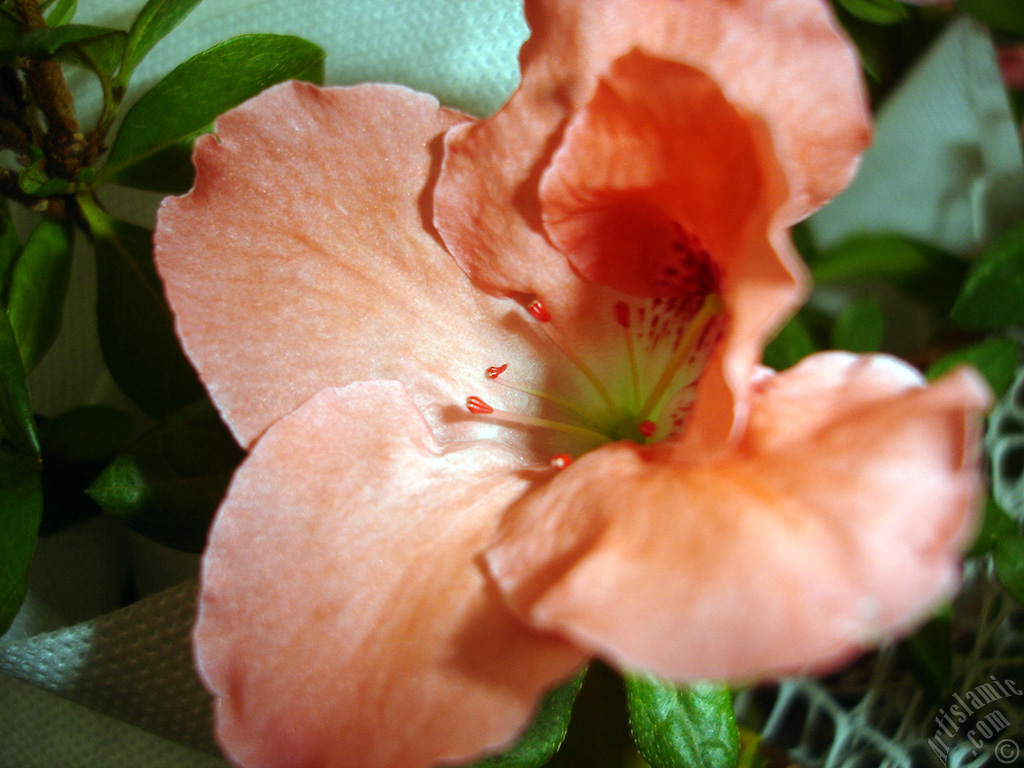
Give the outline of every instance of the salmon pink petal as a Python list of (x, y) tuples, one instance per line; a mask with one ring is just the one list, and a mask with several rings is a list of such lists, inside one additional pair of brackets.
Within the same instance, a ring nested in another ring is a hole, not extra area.
[(485, 366), (500, 362), (513, 364), (520, 378), (528, 380), (539, 363), (505, 322), (513, 308), (476, 290), (437, 240), (429, 225), (430, 181), (439, 163), (441, 133), (465, 117), (439, 107), (433, 98), (400, 87), (380, 85), (325, 89), (292, 82), (268, 91), (218, 119), (215, 135), (200, 137), (194, 155), (198, 179), (190, 195), (163, 203), (156, 235), (157, 262), (185, 350), (241, 443), (250, 444), (267, 426), (323, 388), (376, 377), (401, 379), (419, 402), (440, 437), (462, 437), (482, 422), (450, 421), (445, 413), (462, 410), (468, 381), (479, 382)]
[(204, 560), (200, 609), (193, 641), (200, 673), (217, 698), (217, 737), (231, 759), (252, 768), (287, 766), (424, 768), (439, 761), (457, 761), (505, 744), (526, 724), (542, 692), (573, 672), (584, 660), (579, 650), (521, 624), (506, 608), (476, 560), (505, 508), (540, 478), (522, 470), (509, 450), (491, 444), (469, 443), (442, 450), (402, 386), (391, 382), (365, 382), (323, 391), (267, 430), (238, 472), (216, 522)]
[(792, 224), (828, 200), (847, 184), (870, 137), (869, 116), (854, 49), (842, 36), (822, 0), (709, 0), (703, 3), (665, 0), (609, 0), (587, 4), (564, 0), (534, 0), (526, 3), (526, 19), (533, 33), (521, 51), (522, 85), (495, 116), (479, 123), (460, 125), (447, 134), (444, 165), (435, 199), (436, 223), (448, 247), (478, 285), (494, 293), (543, 293), (542, 277), (553, 270), (566, 277), (544, 239), (536, 186), (559, 144), (568, 121), (593, 98), (600, 77), (614, 60), (637, 49), (653, 58), (691, 66), (708, 74), (742, 113), (760, 116), (766, 124), (788, 180), (789, 197), (778, 224)]
[[(669, 443), (646, 447), (620, 442), (586, 455), (511, 510), (487, 556), (489, 567), (515, 610), (538, 627), (560, 631), (623, 668), (644, 668), (679, 681), (710, 678), (746, 679), (829, 669), (882, 638), (906, 632), (959, 584), (958, 560), (973, 525), (979, 490), (978, 414), (988, 405), (989, 392), (977, 376), (962, 369), (927, 387), (896, 361), (826, 353), (778, 376), (763, 375), (753, 391), (750, 435), (731, 451), (709, 463), (686, 461)], [(794, 413), (798, 401), (808, 404), (808, 413)]]
[(759, 118), (739, 113), (709, 76), (694, 68), (634, 51), (617, 60), (600, 82), (592, 100), (569, 125), (541, 183), (542, 217), (550, 238), (584, 277), (633, 295), (669, 297), (720, 293), (729, 323), (721, 351), (704, 376), (690, 430), (689, 450), (708, 451), (728, 439), (736, 422), (736, 404), (768, 338), (804, 297), (806, 280), (802, 268), (781, 228), (771, 223), (787, 195), (783, 172), (774, 156), (768, 131)]

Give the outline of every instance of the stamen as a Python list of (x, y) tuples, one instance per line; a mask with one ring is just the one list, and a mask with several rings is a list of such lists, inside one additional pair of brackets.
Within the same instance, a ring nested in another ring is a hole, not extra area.
[(565, 468), (571, 464), (573, 460), (571, 456), (563, 453), (552, 456), (549, 463), (552, 468), (560, 470)]
[(528, 311), (534, 318), (543, 323), (551, 322), (551, 316), (550, 314), (540, 299), (536, 299), (527, 307)]
[(509, 366), (505, 365), (489, 367), (486, 371), (486, 376), (496, 383), (519, 392), (557, 404), (589, 423), (593, 423), (590, 417), (571, 402), (567, 400), (536, 389), (508, 381), (501, 376)]
[(573, 434), (606, 443), (611, 440), (607, 436), (590, 429), (547, 419), (519, 414), (494, 408), (477, 396), (470, 396), (466, 402), (466, 407), (472, 414), (485, 415), (497, 421), (542, 428), (565, 433)]
[(679, 370), (693, 352), (707, 326), (722, 309), (722, 303), (718, 294), (707, 294), (702, 306), (690, 322), (679, 344), (654, 388), (648, 396), (638, 416), (646, 420), (661, 401)]
[(626, 302), (620, 301), (615, 304), (614, 312), (616, 321), (623, 327), (630, 365), (632, 381), (633, 404), (634, 408), (638, 408), (640, 404), (640, 395), (641, 389), (638, 365), (631, 323), (630, 307)]
[(542, 327), (551, 340), (587, 378), (603, 400), (610, 414), (614, 415), (616, 411), (614, 403), (608, 391), (597, 377), (576, 353), (572, 351), (561, 336), (550, 324), (551, 316), (547, 309), (539, 299), (535, 299), (528, 307), (529, 313), (542, 323)]
[(466, 405), (467, 409), (472, 413), (477, 414), (494, 414), (494, 408), (477, 396), (472, 396), (467, 398)]

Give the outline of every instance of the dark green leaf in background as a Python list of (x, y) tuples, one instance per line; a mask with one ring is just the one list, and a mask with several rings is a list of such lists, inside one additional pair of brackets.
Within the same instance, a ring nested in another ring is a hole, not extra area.
[(42, 448), (43, 516), (40, 533), (47, 536), (89, 517), (100, 514), (102, 510), (86, 493), (86, 489), (93, 483), (103, 469), (130, 440), (133, 429), (133, 419), (128, 413), (106, 406), (91, 405), (74, 408), (40, 424), (39, 435)]
[(11, 13), (0, 7), (0, 63), (10, 63), (17, 57), (18, 53), (19, 42), (22, 35), (22, 25)]
[(978, 557), (994, 550), (997, 541), (1003, 538), (1017, 535), (1017, 525), (1006, 513), (990, 494), (986, 501), (985, 511), (981, 527), (968, 554), (971, 557)]
[(117, 77), (117, 86), (126, 87), (133, 72), (149, 51), (164, 37), (169, 33), (198, 5), (201, 0), (149, 0), (134, 21), (130, 30), (123, 54), (121, 67)]
[(205, 542), (209, 524), (225, 492), (231, 476), (244, 455), (208, 401), (203, 400), (176, 412), (130, 445), (106, 468), (89, 489), (88, 494), (109, 513), (140, 532), (165, 545), (191, 552), (200, 552)]
[(27, 240), (12, 272), (8, 302), (8, 315), (26, 372), (31, 372), (53, 344), (61, 328), (65, 300), (68, 288), (72, 259), (72, 243), (73, 233), (69, 227), (44, 219), (36, 227)]
[(1019, 0), (958, 0), (957, 6), (979, 19), (998, 31), (1024, 35), (1024, 4)]
[(683, 689), (648, 675), (625, 676), (626, 692), (634, 738), (642, 755), (653, 768), (735, 768), (739, 753), (738, 734), (730, 692), (727, 687), (709, 683), (696, 683)]
[(1016, 341), (1004, 338), (993, 338), (972, 346), (965, 347), (945, 356), (930, 366), (926, 373), (928, 379), (933, 380), (959, 365), (966, 364), (974, 366), (986, 379), (996, 397), (1001, 397), (1009, 388), (1014, 379), (1020, 352)]
[(993, 552), (996, 573), (1000, 582), (1013, 596), (1018, 603), (1024, 605), (1024, 538), (1016, 531), (1014, 535), (1001, 537), (996, 540)]
[[(71, 26), (49, 30), (39, 30), (32, 35), (48, 33), (47, 43), (54, 48), (51, 55), (55, 60), (103, 72), (110, 76), (119, 64), (128, 35), (122, 30), (97, 27), (87, 27)], [(62, 34), (66, 30), (83, 30), (75, 35), (68, 35), (70, 39), (62, 40)], [(84, 30), (92, 30), (94, 34), (86, 34)], [(55, 41), (61, 43), (54, 46)]]
[(778, 370), (784, 370), (794, 365), (802, 359), (818, 350), (816, 345), (809, 332), (801, 315), (795, 315), (779, 332), (775, 338), (766, 347), (764, 353), (764, 364)]
[(26, 375), (14, 334), (6, 310), (1, 310), (0, 315), (0, 425), (13, 444), (22, 452), (37, 457), (40, 452), (40, 447), (26, 381)]
[(195, 171), (191, 158), (193, 138), (191, 138), (169, 145), (145, 157), (137, 163), (124, 166), (111, 180), (118, 184), (135, 189), (171, 194), (182, 194), (188, 191), (194, 183)]
[(947, 313), (960, 288), (967, 267), (964, 263), (940, 249), (897, 235), (865, 235), (849, 239), (822, 253), (810, 266), (815, 285), (879, 281), (893, 285), (943, 316)]
[(7, 630), (17, 613), (26, 591), (27, 572), (34, 550), (42, 512), (42, 496), (39, 477), (39, 463), (33, 459), (13, 452), (0, 445), (0, 635)]
[(548, 763), (561, 745), (567, 731), (574, 702), (583, 682), (585, 671), (581, 671), (573, 679), (549, 692), (543, 699), (535, 719), (513, 747), (507, 751), (472, 764), (472, 768), (540, 768)]
[(860, 353), (875, 352), (881, 348), (884, 334), (884, 325), (881, 308), (877, 300), (870, 298), (864, 298), (851, 303), (841, 312), (832, 329), (831, 344), (833, 348)]
[(850, 13), (860, 19), (877, 24), (890, 25), (906, 20), (909, 16), (909, 10), (898, 0), (838, 0), (839, 4)]
[(917, 632), (906, 640), (903, 647), (911, 668), (922, 683), (936, 698), (947, 691), (952, 681), (952, 663), (953, 657), (951, 612), (948, 605), (944, 611), (919, 628)]
[(963, 288), (952, 309), (952, 319), (964, 328), (988, 330), (1000, 329), (1007, 326), (1024, 324), (1024, 223), (1002, 235), (985, 251), (967, 275)]
[(151, 415), (162, 416), (203, 396), (203, 389), (182, 352), (174, 332), (171, 313), (166, 303), (152, 260), (152, 231), (112, 219), (89, 200), (82, 200), (81, 205), (94, 239), (97, 271), (97, 314), (101, 349), (104, 360), (116, 383), (134, 402)]
[(20, 238), (6, 203), (0, 203), (0, 294), (3, 298), (4, 304), (6, 304), (7, 290), (11, 269), (21, 248)]
[(324, 52), (318, 46), (296, 37), (264, 34), (253, 34), (233, 38), (195, 56), (177, 67), (135, 104), (128, 113), (112, 145), (107, 164), (100, 172), (101, 180), (127, 184), (139, 175), (126, 173), (130, 167), (190, 141), (200, 134), (209, 131), (216, 117), (272, 85), (291, 78), (322, 82)]

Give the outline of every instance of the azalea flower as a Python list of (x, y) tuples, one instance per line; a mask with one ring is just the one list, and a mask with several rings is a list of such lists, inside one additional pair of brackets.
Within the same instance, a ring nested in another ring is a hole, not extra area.
[(376, 85), (321, 89), (297, 82), (276, 87), (226, 115), (195, 146), (195, 189), (160, 209), (156, 256), (184, 347), (237, 440), (250, 449), (217, 516), (204, 559), (195, 649), (199, 673), (217, 698), (217, 738), (241, 766), (427, 766), (501, 749), (525, 727), (542, 695), (594, 657), (682, 682), (708, 678), (748, 680), (831, 668), (883, 638), (906, 632), (958, 584), (958, 556), (971, 530), (978, 481), (975, 416), (988, 402), (977, 376), (961, 370), (928, 387), (910, 367), (891, 358), (825, 353), (778, 375), (758, 366), (763, 344), (803, 297), (807, 281), (785, 231), (844, 187), (870, 134), (855, 55), (819, 0), (529, 0), (521, 87), (491, 119), (472, 120), (402, 86)]

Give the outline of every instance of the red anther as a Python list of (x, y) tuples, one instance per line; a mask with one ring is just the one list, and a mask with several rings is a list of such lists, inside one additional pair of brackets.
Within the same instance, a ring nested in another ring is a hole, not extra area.
[(508, 368), (508, 364), (501, 364), (503, 365), (488, 367), (486, 370), (486, 376), (490, 379), (496, 379)]
[(624, 302), (621, 301), (616, 303), (614, 310), (614, 315), (617, 322), (624, 328), (629, 329), (631, 323), (630, 310), (629, 306)]
[(529, 313), (536, 319), (541, 322), (550, 322), (552, 317), (544, 305), (539, 299), (535, 299), (527, 308)]
[(658, 428), (656, 423), (650, 420), (645, 420), (638, 425), (638, 430), (641, 435), (648, 438), (654, 435)]
[(482, 399), (476, 396), (467, 397), (466, 406), (471, 413), (478, 414), (490, 414), (494, 412), (494, 409)]
[(567, 454), (557, 454), (552, 456), (549, 463), (552, 468), (560, 470), (565, 468), (572, 463), (573, 459)]

